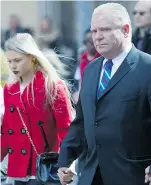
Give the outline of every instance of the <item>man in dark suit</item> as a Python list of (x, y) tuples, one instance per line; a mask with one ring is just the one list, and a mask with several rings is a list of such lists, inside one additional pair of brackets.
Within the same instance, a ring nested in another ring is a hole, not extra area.
[[(62, 185), (68, 184), (66, 176), (71, 173), (68, 168), (69, 164), (75, 159), (77, 155), (81, 153), (84, 145), (87, 144), (87, 152), (86, 161), (81, 173), (79, 181), (79, 185), (145, 185), (145, 169), (151, 164), (151, 56), (140, 51), (133, 46), (131, 42), (131, 22), (127, 10), (121, 5), (117, 3), (107, 3), (96, 8), (93, 13), (91, 23), (91, 28), (94, 44), (97, 50), (102, 56), (87, 66), (84, 73), (81, 91), (77, 106), (76, 118), (71, 125), (68, 133), (61, 146), (59, 161), (60, 168), (58, 172)], [(150, 176), (148, 170), (146, 176)]]
[(136, 27), (136, 29), (133, 34), (132, 41), (135, 46), (142, 51), (151, 55), (151, 1), (139, 1), (141, 0), (137, 1), (133, 11), (134, 17), (134, 23)]

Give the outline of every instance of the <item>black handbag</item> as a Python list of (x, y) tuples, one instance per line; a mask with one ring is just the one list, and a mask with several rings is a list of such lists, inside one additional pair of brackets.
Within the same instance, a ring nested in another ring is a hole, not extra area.
[(26, 130), (27, 135), (33, 148), (37, 155), (36, 162), (36, 178), (39, 183), (43, 185), (49, 184), (47, 183), (50, 182), (59, 182), (59, 178), (57, 174), (59, 169), (58, 162), (59, 153), (55, 152), (49, 152), (49, 146), (44, 130), (42, 124), (44, 123), (41, 121), (39, 121), (38, 124), (40, 128), (45, 143), (44, 147), (46, 152), (39, 154), (38, 153), (36, 148), (32, 140), (25, 123), (20, 112), (19, 108), (17, 108), (18, 112), (25, 130)]
[(42, 184), (47, 184), (47, 182), (52, 182), (59, 181), (59, 176), (58, 178), (57, 172), (59, 167), (58, 166), (58, 161), (59, 153), (55, 152), (48, 152), (49, 150), (49, 146), (44, 130), (42, 126), (43, 122), (41, 121), (39, 121), (38, 124), (40, 128), (42, 134), (45, 142), (45, 150), (48, 151), (37, 156), (36, 161), (36, 176), (38, 181)]

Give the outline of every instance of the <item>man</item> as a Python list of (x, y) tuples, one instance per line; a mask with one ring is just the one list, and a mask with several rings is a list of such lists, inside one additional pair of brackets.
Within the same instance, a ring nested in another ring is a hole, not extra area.
[(138, 1), (135, 6), (133, 14), (134, 14), (134, 24), (135, 22), (136, 29), (133, 35), (132, 40), (135, 46), (139, 49), (149, 54), (151, 54), (151, 1)]
[(17, 16), (18, 15), (12, 14), (9, 19), (9, 29), (7, 30), (6, 31), (4, 36), (6, 41), (9, 37), (13, 37), (16, 33), (24, 33), (24, 29), (21, 24), (20, 21), (19, 17)]
[(4, 44), (6, 40), (10, 37), (13, 37), (15, 34), (20, 33), (28, 33), (32, 35), (34, 34), (33, 30), (30, 28), (24, 28), (21, 23), (20, 18), (17, 16), (19, 15), (13, 14), (9, 17), (9, 27), (6, 31), (2, 32), (2, 41), (1, 45), (4, 50)]
[[(81, 174), (79, 185), (145, 185), (145, 168), (151, 164), (151, 56), (136, 49), (131, 43), (131, 22), (127, 11), (122, 5), (115, 3), (107, 3), (96, 8), (93, 13), (91, 23), (91, 28), (94, 44), (97, 50), (103, 56), (89, 64), (86, 68), (84, 72), (81, 91), (77, 106), (77, 112), (75, 120), (72, 123), (67, 136), (62, 144), (59, 159), (59, 175), (62, 185), (67, 184), (67, 179), (65, 175), (72, 174), (68, 167), (71, 162), (75, 159), (77, 154), (81, 152), (85, 143), (87, 143), (87, 152), (86, 161)], [(150, 175), (147, 169), (147, 177)], [(146, 180), (149, 181), (149, 177)]]

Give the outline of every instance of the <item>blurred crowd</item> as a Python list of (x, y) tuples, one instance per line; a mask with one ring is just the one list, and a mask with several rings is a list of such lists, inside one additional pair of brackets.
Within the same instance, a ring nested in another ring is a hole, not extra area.
[[(83, 72), (87, 64), (100, 56), (101, 55), (97, 53), (93, 44), (91, 31), (90, 28), (87, 28), (83, 36), (83, 42), (80, 48), (73, 47), (66, 45), (62, 35), (61, 31), (55, 28), (53, 24), (53, 20), (46, 16), (41, 18), (39, 25), (39, 30), (33, 30), (33, 28), (26, 27), (22, 24), (18, 15), (14, 14), (9, 17), (9, 29), (1, 31), (1, 45), (2, 51), (4, 48), (4, 42), (10, 37), (11, 37), (17, 33), (29, 33), (33, 36), (40, 48), (48, 59), (49, 55), (53, 55), (58, 58), (58, 64), (53, 64), (66, 80), (68, 80), (71, 85), (71, 89), (73, 94), (73, 98), (76, 103), (77, 101), (79, 92), (82, 78)], [(135, 47), (151, 55), (151, 12), (150, 8), (146, 6), (146, 4), (141, 1), (135, 5), (133, 12), (134, 24), (134, 28), (132, 37), (132, 41)], [(2, 87), (6, 78), (7, 69), (2, 69)], [(2, 61), (3, 61), (3, 56)]]

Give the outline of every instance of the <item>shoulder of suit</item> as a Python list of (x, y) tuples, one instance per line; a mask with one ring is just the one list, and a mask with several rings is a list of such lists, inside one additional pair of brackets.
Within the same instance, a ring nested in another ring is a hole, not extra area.
[(138, 65), (140, 65), (142, 70), (145, 69), (146, 73), (148, 71), (151, 75), (151, 55), (137, 49), (137, 53), (136, 53), (138, 57)]
[(138, 50), (137, 51), (139, 55), (143, 60), (144, 61), (149, 62), (147, 63), (151, 63), (151, 55), (142, 51)]
[(92, 61), (86, 66), (85, 70), (90, 69), (96, 65), (97, 65), (98, 62), (102, 60), (103, 60), (103, 56), (101, 56), (97, 58)]

